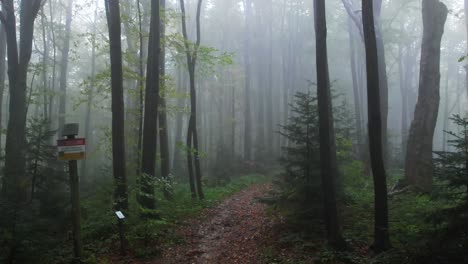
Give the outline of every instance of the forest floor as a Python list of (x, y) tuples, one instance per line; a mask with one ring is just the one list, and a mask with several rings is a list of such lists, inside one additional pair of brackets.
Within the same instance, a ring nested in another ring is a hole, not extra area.
[(274, 240), (273, 235), (278, 223), (277, 219), (268, 214), (267, 209), (268, 205), (259, 201), (263, 198), (268, 196), (272, 188), (271, 184), (267, 183), (254, 184), (228, 197), (212, 207), (205, 209), (196, 217), (187, 220), (176, 227), (175, 233), (180, 239), (181, 243), (163, 246), (160, 257), (153, 259), (142, 260), (129, 256), (122, 258), (114, 258), (110, 263), (141, 264), (216, 264), (220, 263), (227, 264), (251, 264), (264, 263), (263, 252)]
[(189, 220), (176, 231), (184, 240), (184, 244), (163, 249), (162, 257), (158, 260), (145, 263), (160, 263), (164, 264), (179, 263), (201, 263), (206, 264), (213, 263), (262, 263), (261, 256), (263, 245), (269, 236), (274, 225), (273, 221), (267, 214), (265, 204), (258, 202), (258, 198), (265, 197), (271, 188), (270, 184), (255, 184), (226, 199), (214, 207), (204, 210), (198, 218)]

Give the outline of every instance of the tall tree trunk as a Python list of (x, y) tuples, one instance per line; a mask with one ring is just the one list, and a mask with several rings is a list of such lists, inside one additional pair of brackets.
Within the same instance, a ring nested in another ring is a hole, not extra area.
[[(162, 96), (159, 92), (159, 123), (160, 147), (161, 169), (161, 175), (163, 179), (169, 179), (170, 167), (169, 147), (168, 130), (167, 113), (166, 104), (166, 96), (167, 90), (165, 86), (165, 71), (166, 73), (165, 65), (166, 61), (165, 54), (165, 45), (163, 44), (161, 45), (160, 68), (161, 75), (162, 77), (161, 82), (161, 86), (163, 91)], [(161, 34), (161, 38), (164, 39), (165, 37), (165, 16), (166, 0), (161, 0), (160, 4), (162, 12), (161, 13), (162, 17), (160, 25)], [(165, 198), (170, 198), (170, 194), (169, 190), (165, 188), (164, 191)]]
[[(91, 110), (95, 87), (96, 63), (96, 45), (97, 45), (96, 41), (97, 25), (98, 5), (98, 1), (96, 0), (96, 7), (94, 15), (93, 34), (91, 43), (92, 47), (91, 56), (91, 66), (90, 79), (89, 90), (88, 92), (86, 105), (85, 126), (84, 130), (85, 132), (85, 137), (88, 143), (88, 152), (92, 152), (91, 146), (92, 146), (91, 129)], [(84, 159), (81, 164), (81, 176), (83, 184), (85, 184), (89, 181), (89, 177), (87, 169), (88, 161)]]
[(184, 118), (186, 103), (186, 98), (181, 95), (186, 93), (186, 76), (179, 67), (178, 72), (178, 91), (177, 106), (178, 112), (176, 116), (175, 146), (173, 156), (173, 163), (172, 167), (174, 168), (174, 175), (178, 175), (183, 173), (183, 158), (182, 158), (180, 145), (183, 141), (183, 126)]
[[(201, 179), (202, 178), (200, 164), (200, 157), (197, 122), (197, 98), (196, 83), (195, 79), (197, 58), (201, 40), (201, 28), (200, 21), (202, 0), (198, 0), (196, 19), (196, 42), (193, 51), (188, 42), (188, 38), (186, 20), (186, 14), (184, 0), (180, 0), (180, 4), (182, 13), (182, 29), (185, 42), (185, 46), (189, 76), (190, 84), (190, 92), (191, 112), (189, 122), (187, 140), (187, 145), (189, 149), (187, 153), (189, 176), (191, 183), (193, 179), (193, 172), (194, 172), (195, 178), (197, 195), (200, 200), (204, 199), (204, 196)], [(193, 171), (192, 158), (196, 169)], [(192, 195), (193, 197), (193, 190)]]
[(8, 197), (13, 199), (15, 207), (23, 202), (28, 201), (29, 188), (28, 177), (26, 177), (25, 169), (26, 165), (25, 154), (26, 142), (25, 137), (27, 110), (27, 101), (26, 97), (28, 68), (32, 52), (32, 43), (34, 31), (34, 21), (41, 5), (41, 0), (22, 0), (20, 3), (20, 27), (19, 48), (17, 38), (16, 20), (13, 0), (6, 0), (2, 2), (2, 13), (1, 17), (6, 33), (9, 84), (10, 94), (9, 117), (7, 132), (5, 152), (5, 162), (3, 192)]
[[(398, 68), (400, 84), (401, 102), (402, 105), (401, 110), (401, 150), (404, 161), (404, 156), (406, 153), (406, 147), (408, 132), (408, 128), (407, 126), (408, 122), (407, 118), (408, 114), (407, 106), (408, 108), (408, 100), (407, 95), (408, 97), (407, 88), (408, 90), (406, 79), (406, 73), (404, 72), (405, 68), (404, 65), (406, 56), (403, 53), (403, 48), (402, 43), (399, 43), (398, 46), (399, 59), (398, 60)], [(407, 54), (409, 51), (409, 47), (406, 52)], [(405, 30), (402, 27), (401, 30)]]
[(376, 35), (378, 55), (379, 84), (380, 90), (380, 101), (382, 124), (382, 137), (384, 160), (387, 162), (389, 158), (390, 152), (388, 141), (388, 107), (389, 109), (388, 100), (388, 79), (387, 75), (386, 62), (385, 49), (383, 37), (381, 17), (382, 0), (374, 0), (374, 19), (376, 30), (375, 28)]
[(154, 187), (151, 181), (155, 179), (156, 173), (157, 129), (157, 120), (159, 99), (160, 77), (160, 5), (159, 0), (151, 0), (151, 15), (150, 38), (148, 48), (148, 57), (144, 116), (143, 141), (141, 171), (142, 175), (141, 180), (143, 194), (140, 198), (140, 202), (143, 207), (150, 209), (155, 209)]
[(363, 143), (362, 134), (363, 136), (362, 128), (361, 107), (360, 88), (358, 78), (356, 55), (356, 47), (354, 33), (355, 31), (351, 23), (353, 23), (349, 17), (348, 22), (348, 28), (350, 47), (350, 58), (352, 81), (353, 86), (354, 104), (355, 111), (356, 129), (357, 148), (358, 158), (363, 159)]
[(106, 13), (108, 22), (111, 66), (112, 122), (112, 143), (113, 165), (113, 171), (115, 183), (114, 201), (116, 210), (128, 210), (128, 197), (126, 173), (125, 152), (125, 135), (124, 122), (125, 114), (124, 107), (123, 84), (122, 54), (121, 35), (120, 4), (118, 0), (106, 0)]
[(407, 149), (405, 172), (406, 183), (423, 188), (430, 188), (432, 184), (433, 172), (433, 160), (432, 156), (433, 146), (433, 138), (435, 130), (439, 108), (440, 98), (440, 67), (441, 41), (444, 31), (444, 27), (447, 17), (448, 11), (446, 6), (438, 0), (423, 0), (422, 6), (423, 20), (423, 37), (421, 53), (420, 72), (419, 93), (418, 100), (414, 114), (414, 119), (411, 126)]
[(6, 33), (6, 38), (8, 65), (8, 72), (10, 96), (9, 113), (5, 151), (5, 162), (3, 182), (1, 195), (3, 200), (9, 209), (6, 213), (14, 216), (5, 224), (4, 228), (10, 232), (12, 239), (11, 243), (9, 247), (10, 252), (6, 262), (13, 263), (19, 242), (16, 234), (17, 230), (16, 226), (22, 216), (19, 212), (25, 204), (29, 202), (30, 188), (31, 183), (29, 178), (26, 173), (26, 141), (25, 137), (27, 113), (27, 100), (26, 96), (28, 68), (32, 52), (32, 44), (34, 32), (34, 22), (41, 5), (41, 0), (22, 0), (19, 4), (20, 27), (19, 47), (17, 37), (17, 29), (14, 0), (1, 0), (2, 8), (0, 18)]
[[(41, 8), (41, 17), (42, 35), (43, 41), (42, 72), (42, 91), (41, 91), (43, 95), (43, 117), (44, 119), (49, 121), (50, 122), (48, 115), (48, 108), (47, 104), (48, 98), (47, 94), (48, 90), (48, 75), (49, 53), (49, 48), (47, 39), (46, 24), (46, 16), (45, 16), (43, 8)], [(1, 110), (1, 105), (0, 108)]]
[[(55, 95), (56, 75), (57, 53), (57, 45), (55, 36), (54, 17), (54, 13), (52, 1), (49, 5), (49, 9), (50, 27), (49, 37), (52, 43), (53, 52), (52, 57), (52, 66), (51, 73), (52, 71), (52, 76), (49, 87), (50, 85), (49, 106), (49, 111), (50, 129), (52, 130), (54, 126), (54, 122), (56, 114), (58, 113), (54, 112), (55, 99)], [(51, 144), (54, 144), (53, 139), (50, 140), (52, 140)]]
[(320, 160), (323, 191), (324, 195), (325, 221), (327, 229), (329, 244), (337, 248), (344, 248), (344, 243), (338, 217), (336, 195), (336, 183), (338, 172), (338, 168), (336, 154), (336, 147), (331, 95), (328, 64), (327, 45), (327, 31), (325, 5), (325, 0), (314, 0), (315, 20), (316, 46), (317, 93), (319, 118), (320, 152)]
[(252, 160), (252, 130), (251, 126), (252, 126), (250, 105), (251, 89), (251, 72), (250, 53), (251, 25), (252, 21), (251, 16), (251, 0), (244, 0), (245, 18), (246, 24), (244, 42), (244, 54), (245, 86), (244, 97), (245, 95), (244, 108), (244, 160)]
[(380, 88), (378, 63), (378, 50), (375, 30), (373, 10), (373, 0), (362, 0), (363, 22), (363, 26), (366, 54), (367, 82), (368, 99), (369, 139), (369, 143), (372, 171), (373, 172), (375, 201), (374, 208), (375, 210), (374, 215), (375, 219), (374, 224), (374, 250), (377, 252), (385, 251), (390, 247), (388, 217), (388, 209), (386, 175), (384, 164), (382, 133), (382, 122), (380, 101), (381, 99), (380, 92)]
[[(5, 32), (3, 23), (0, 23), (0, 130), (3, 130), (2, 115), (3, 117), (3, 99), (5, 88), (6, 63), (6, 32)], [(2, 133), (0, 133), (0, 155), (2, 155), (2, 144), (1, 146), (2, 138)]]
[(61, 53), (60, 74), (60, 83), (59, 87), (60, 91), (59, 110), (58, 130), (60, 133), (59, 137), (61, 136), (61, 132), (65, 123), (66, 115), (66, 102), (67, 98), (66, 97), (68, 70), (68, 63), (70, 47), (70, 40), (71, 30), (72, 16), (73, 0), (68, 0), (67, 5), (66, 16), (65, 31), (65, 35), (63, 41), (63, 45)]
[(143, 30), (142, 23), (142, 14), (140, 0), (137, 0), (138, 21), (139, 33), (139, 47), (140, 49), (138, 61), (139, 73), (139, 78), (137, 86), (139, 99), (138, 104), (138, 127), (136, 128), (137, 138), (136, 153), (135, 157), (136, 167), (136, 176), (140, 175), (141, 171), (141, 159), (142, 151), (143, 133), (144, 95), (144, 89), (144, 60), (145, 56), (144, 49), (145, 51), (144, 44)]
[[(464, 8), (465, 18), (465, 22), (467, 37), (467, 43), (466, 52), (468, 55), (468, 0), (464, 0)], [(465, 65), (466, 76), (465, 83), (466, 81), (466, 86), (467, 96), (468, 94), (468, 64)]]

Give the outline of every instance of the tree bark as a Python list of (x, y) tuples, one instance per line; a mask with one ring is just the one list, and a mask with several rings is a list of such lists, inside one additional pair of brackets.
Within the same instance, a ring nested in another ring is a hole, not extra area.
[(124, 122), (125, 114), (124, 107), (123, 84), (122, 54), (121, 35), (120, 4), (118, 0), (106, 0), (106, 12), (109, 30), (110, 57), (111, 63), (112, 109), (112, 143), (113, 165), (113, 171), (115, 183), (114, 201), (116, 210), (128, 210), (128, 195), (126, 174), (125, 151), (125, 135)]
[(348, 28), (350, 47), (350, 59), (353, 90), (353, 94), (356, 124), (356, 128), (357, 152), (359, 159), (363, 159), (363, 137), (362, 139), (363, 131), (362, 126), (361, 107), (360, 88), (358, 78), (357, 63), (356, 56), (355, 51), (356, 53), (356, 47), (353, 27), (351, 24), (351, 17), (348, 21)]
[(142, 189), (141, 191), (145, 194), (140, 197), (140, 202), (143, 207), (150, 209), (156, 209), (154, 193), (154, 188), (151, 180), (155, 178), (156, 174), (157, 128), (157, 121), (159, 100), (160, 78), (160, 54), (161, 50), (160, 39), (160, 5), (159, 0), (151, 0), (151, 15), (150, 38), (148, 48), (148, 56), (147, 71), (145, 100), (144, 117), (143, 137), (141, 171), (143, 175), (141, 178)]
[(244, 45), (245, 87), (244, 96), (245, 96), (244, 107), (244, 160), (252, 160), (252, 132), (251, 126), (252, 126), (250, 105), (251, 89), (251, 74), (250, 51), (251, 25), (252, 21), (251, 16), (251, 0), (246, 0), (242, 2), (244, 3), (245, 15), (246, 26), (245, 30)]
[[(163, 94), (159, 93), (159, 123), (160, 147), (161, 169), (161, 175), (163, 179), (169, 179), (170, 169), (169, 145), (168, 132), (167, 112), (166, 105), (166, 100), (165, 93), (166, 95), (165, 78), (165, 65), (166, 61), (165, 54), (165, 45), (161, 43), (160, 70), (162, 78), (161, 81), (161, 86), (163, 90)], [(165, 14), (166, 0), (161, 0), (160, 5), (162, 11), (161, 13), (162, 17), (160, 25), (161, 34), (161, 38), (164, 39), (165, 37)], [(164, 195), (166, 199), (169, 199), (171, 195), (169, 190), (166, 187), (164, 190)]]
[[(88, 148), (88, 152), (92, 152), (91, 148), (93, 140), (91, 137), (91, 112), (93, 97), (94, 96), (96, 68), (96, 44), (97, 22), (98, 8), (98, 4), (97, 0), (96, 1), (96, 7), (94, 17), (93, 29), (91, 58), (91, 63), (90, 82), (86, 105), (85, 126), (84, 130), (85, 132), (85, 137), (88, 143), (87, 150)], [(81, 171), (82, 183), (85, 184), (89, 181), (89, 177), (87, 169), (88, 161), (84, 159), (81, 164)]]
[(423, 20), (423, 37), (421, 53), (419, 92), (418, 100), (414, 114), (414, 119), (411, 126), (407, 149), (405, 172), (405, 177), (408, 184), (420, 187), (425, 189), (431, 187), (433, 175), (433, 160), (432, 156), (433, 146), (433, 140), (439, 108), (440, 98), (440, 67), (441, 41), (444, 31), (444, 26), (447, 18), (448, 10), (446, 6), (438, 0), (423, 0), (422, 6)]
[[(465, 18), (465, 22), (467, 37), (467, 43), (466, 52), (468, 55), (468, 0), (464, 0), (464, 8)], [(465, 79), (467, 95), (468, 95), (468, 64), (466, 64), (465, 67), (466, 75)]]
[(59, 110), (58, 129), (59, 133), (59, 137), (61, 136), (61, 132), (65, 123), (66, 115), (66, 101), (67, 87), (68, 67), (68, 63), (70, 47), (70, 41), (72, 17), (73, 0), (68, 0), (67, 5), (66, 16), (65, 31), (65, 35), (63, 41), (63, 45), (61, 54), (60, 73), (60, 82), (59, 87), (60, 91)]
[(28, 68), (32, 51), (32, 43), (34, 31), (34, 22), (41, 5), (41, 0), (22, 0), (20, 3), (20, 27), (19, 48), (17, 38), (16, 20), (13, 0), (4, 0), (2, 4), (1, 18), (6, 32), (9, 86), (10, 92), (9, 118), (7, 132), (5, 152), (5, 162), (3, 192), (7, 197), (13, 201), (15, 207), (28, 200), (29, 190), (29, 180), (25, 172), (26, 163), (25, 156), (26, 141), (25, 136), (27, 112), (27, 101), (26, 97)]
[(336, 195), (336, 183), (338, 172), (338, 168), (336, 154), (336, 147), (331, 95), (328, 64), (327, 45), (327, 31), (325, 5), (325, 0), (314, 0), (315, 20), (316, 46), (317, 93), (319, 118), (320, 152), (320, 162), (324, 199), (325, 221), (327, 229), (328, 239), (329, 244), (336, 248), (343, 248), (345, 245), (342, 235), (338, 217)]
[(373, 4), (373, 0), (362, 0), (363, 22), (363, 27), (366, 52), (367, 83), (368, 99), (368, 110), (369, 128), (368, 130), (371, 161), (374, 183), (374, 191), (375, 199), (374, 204), (375, 216), (374, 227), (374, 250), (377, 252), (386, 251), (390, 246), (388, 224), (388, 207), (387, 194), (386, 173), (384, 165), (382, 133), (382, 122), (380, 101), (381, 99), (380, 92), (379, 71), (378, 66), (379, 62), (378, 55), (378, 51), (374, 21)]
[[(5, 88), (6, 66), (6, 32), (5, 32), (3, 23), (0, 22), (0, 130), (4, 129), (3, 128), (2, 118), (3, 114), (3, 99)], [(1, 145), (2, 139), (2, 133), (0, 133), (0, 155), (2, 155), (2, 143)]]
[[(180, 4), (182, 13), (182, 30), (185, 41), (185, 45), (190, 85), (190, 100), (191, 110), (188, 129), (187, 142), (188, 149), (187, 153), (189, 176), (191, 187), (194, 179), (195, 179), (197, 196), (200, 200), (204, 199), (204, 195), (202, 185), (202, 179), (200, 163), (200, 154), (198, 137), (197, 118), (197, 98), (196, 83), (195, 79), (196, 75), (196, 67), (198, 52), (201, 40), (201, 28), (200, 21), (202, 0), (198, 0), (196, 19), (196, 42), (193, 51), (188, 42), (188, 38), (186, 20), (186, 16), (184, 0), (180, 0)], [(195, 166), (193, 171), (193, 162)], [(193, 189), (192, 191), (192, 198), (193, 196)]]

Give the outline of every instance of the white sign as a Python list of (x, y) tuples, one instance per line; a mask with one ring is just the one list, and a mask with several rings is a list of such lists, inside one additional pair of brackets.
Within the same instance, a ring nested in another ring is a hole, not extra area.
[(120, 211), (116, 211), (115, 213), (119, 219), (125, 219), (125, 218), (124, 214)]

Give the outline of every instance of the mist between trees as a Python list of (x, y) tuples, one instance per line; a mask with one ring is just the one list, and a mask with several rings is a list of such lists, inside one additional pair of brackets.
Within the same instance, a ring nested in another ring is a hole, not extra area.
[[(155, 228), (159, 231), (168, 229), (167, 202), (178, 204), (178, 188), (183, 188), (195, 204), (211, 198), (211, 188), (222, 186), (250, 173), (275, 174), (273, 182), (280, 182), (274, 199), (279, 207), (292, 203), (298, 220), (315, 204), (321, 209), (312, 214), (321, 219), (326, 234), (321, 237), (332, 248), (338, 250), (355, 248), (346, 229), (359, 219), (345, 217), (360, 211), (345, 201), (362, 201), (354, 195), (362, 190), (373, 206), (367, 210), (369, 223), (373, 228), (366, 240), (375, 254), (404, 245), (393, 232), (391, 221), (395, 195), (407, 195), (416, 201), (422, 196), (434, 198), (444, 216), (446, 205), (456, 201), (451, 214), (439, 221), (448, 229), (460, 231), (462, 238), (446, 235), (467, 249), (466, 229), (455, 224), (467, 217), (456, 210), (466, 205), (466, 194), (453, 199), (433, 197), (434, 193), (450, 196), (465, 189), (468, 179), (462, 170), (468, 170), (465, 141), (468, 83), (465, 56), (468, 52), (468, 1), (412, 0), (179, 0), (1, 0), (0, 5), (0, 138), (1, 175), (0, 263), (32, 263), (33, 256), (44, 255), (41, 263), (57, 261), (58, 254), (82, 262), (91, 252), (85, 247), (116, 226), (105, 223), (114, 211), (123, 211), (137, 228), (128, 227), (128, 246), (152, 243), (143, 230)], [(67, 163), (57, 160), (56, 139), (62, 139), (62, 128), (69, 123), (79, 123), (79, 137), (86, 138), (86, 159), (78, 162), (79, 186), (82, 212), (70, 219), (70, 187)], [(82, 223), (84, 245), (61, 245), (75, 220)], [(50, 254), (41, 253), (48, 246), (57, 250)], [(42, 236), (47, 237), (42, 245), (37, 238)]]

